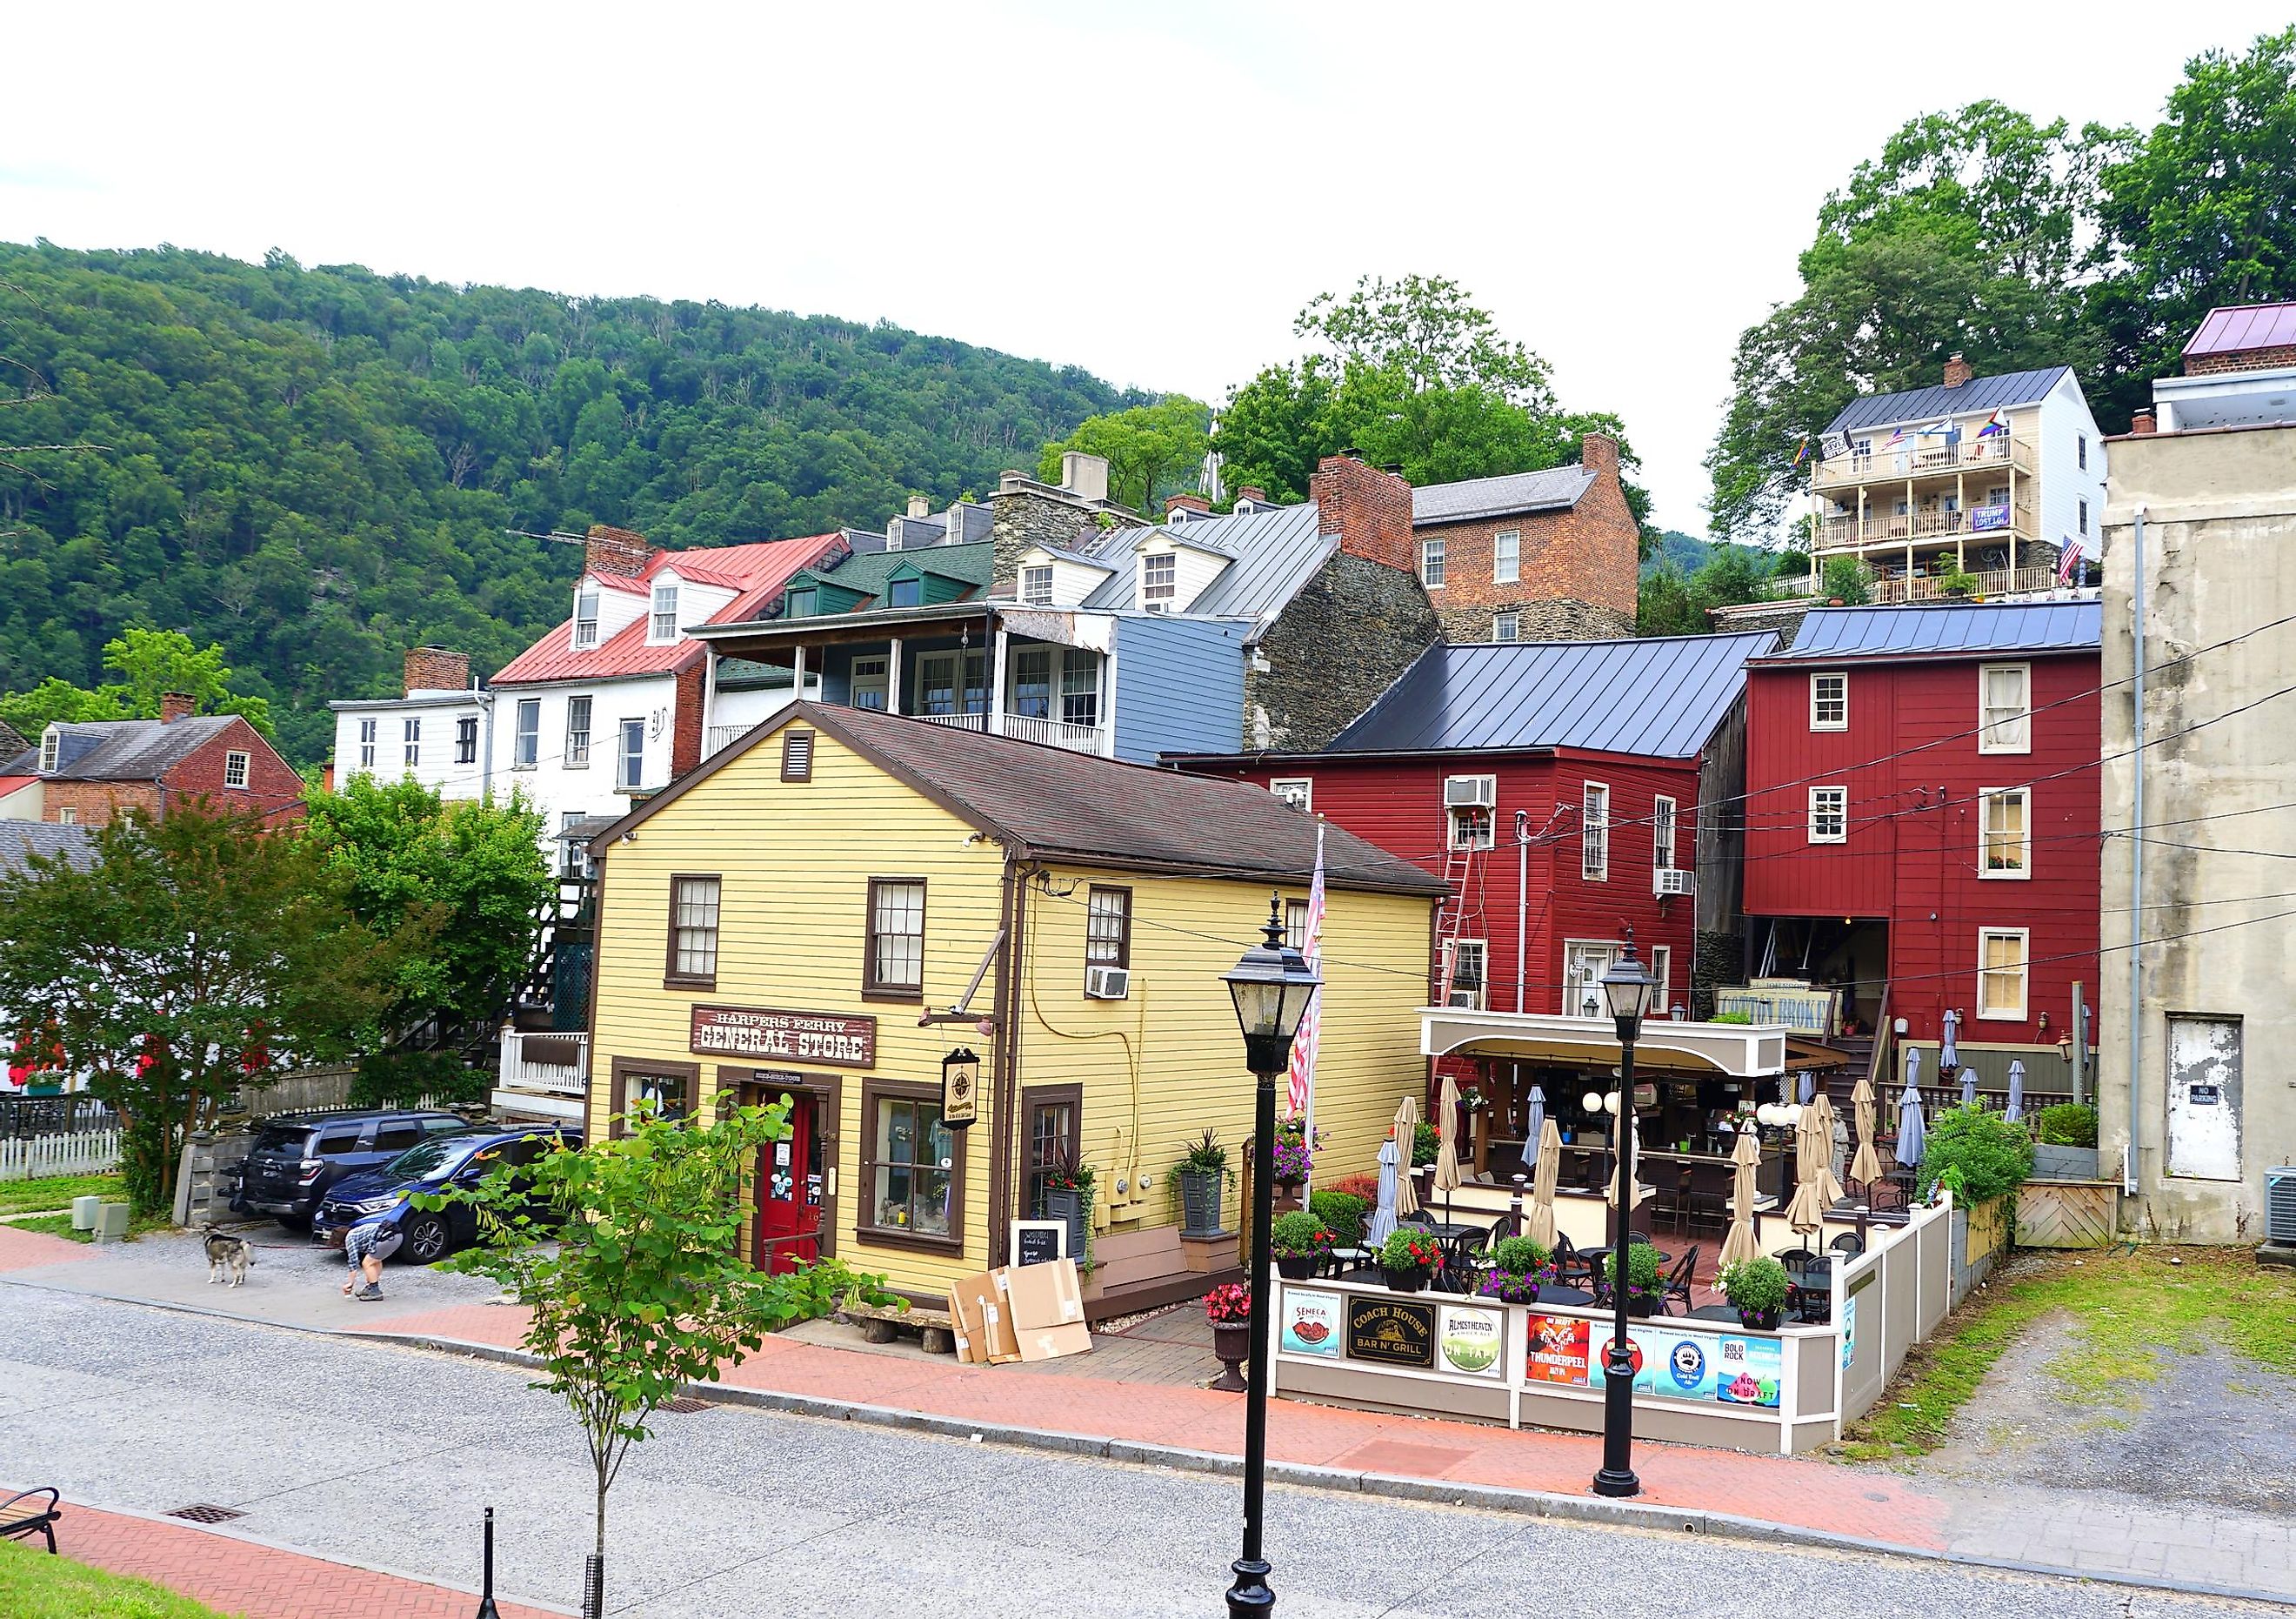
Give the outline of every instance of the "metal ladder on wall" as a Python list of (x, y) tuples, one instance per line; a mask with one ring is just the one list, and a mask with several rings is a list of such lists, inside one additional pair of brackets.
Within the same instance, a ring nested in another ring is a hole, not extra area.
[(1438, 984), (1437, 1007), (1450, 1006), (1456, 942), (1463, 934), (1477, 856), (1484, 851), (1478, 847), (1447, 849), (1443, 876), (1447, 890), (1437, 920)]

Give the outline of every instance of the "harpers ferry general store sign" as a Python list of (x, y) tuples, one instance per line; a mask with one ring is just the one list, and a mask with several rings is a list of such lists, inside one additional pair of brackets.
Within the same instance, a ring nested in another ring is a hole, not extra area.
[(877, 1021), (873, 1017), (789, 1010), (695, 1005), (692, 1012), (689, 1048), (693, 1053), (865, 1069), (873, 1067)]

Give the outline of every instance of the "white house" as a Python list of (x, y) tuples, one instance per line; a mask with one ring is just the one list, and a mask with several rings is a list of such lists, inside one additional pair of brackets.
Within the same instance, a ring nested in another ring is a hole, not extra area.
[(491, 785), (492, 695), (471, 682), (468, 654), (425, 645), (405, 653), (403, 695), (396, 698), (331, 702), (335, 717), (334, 778), (339, 785), (359, 775), (390, 782), (410, 777), (450, 800), (483, 798)]

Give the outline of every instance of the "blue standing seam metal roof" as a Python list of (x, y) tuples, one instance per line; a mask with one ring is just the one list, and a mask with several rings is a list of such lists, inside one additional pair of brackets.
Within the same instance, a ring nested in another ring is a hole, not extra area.
[(1746, 663), (1777, 645), (1775, 631), (1590, 642), (1440, 645), (1430, 648), (1367, 711), (1327, 745), (1330, 753), (1382, 753), (1566, 747), (1659, 758), (1696, 758), (1744, 688)]
[(2101, 646), (2102, 604), (2096, 600), (1817, 608), (1803, 616), (1792, 645), (1764, 660), (1772, 662), (1861, 657), (1917, 656), (2095, 650)]
[(1929, 421), (2032, 404), (2045, 399), (2070, 371), (2067, 366), (2055, 366), (1973, 379), (1959, 387), (1948, 389), (1940, 384), (1915, 390), (1860, 398), (1844, 407), (1825, 430), (1833, 433), (1889, 424)]
[(1080, 606), (1092, 610), (1136, 611), (1137, 570), (1128, 564), (1139, 544), (1157, 533), (1234, 558), (1185, 609), (1189, 616), (1248, 618), (1265, 625), (1283, 610), (1338, 547), (1339, 537), (1320, 532), (1320, 510), (1311, 503), (1239, 515), (1192, 519), (1179, 525), (1112, 530), (1091, 554), (1101, 560), (1117, 559), (1113, 574), (1086, 596)]

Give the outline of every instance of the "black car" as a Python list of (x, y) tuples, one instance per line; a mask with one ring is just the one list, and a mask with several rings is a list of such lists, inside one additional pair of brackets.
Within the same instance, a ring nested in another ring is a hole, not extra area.
[(470, 1206), (455, 1202), (439, 1210), (416, 1209), (407, 1201), (410, 1194), (472, 1187), (500, 1165), (527, 1166), (554, 1149), (580, 1147), (584, 1137), (578, 1128), (483, 1126), (434, 1137), (412, 1147), (385, 1166), (345, 1177), (332, 1188), (314, 1220), (315, 1235), (334, 1246), (350, 1227), (375, 1221), (397, 1229), (402, 1240), (397, 1254), (416, 1263), (430, 1263), (470, 1243), (476, 1236), (475, 1217)]
[(364, 1111), (282, 1114), (263, 1122), (242, 1169), (234, 1210), (274, 1215), (291, 1229), (307, 1228), (331, 1187), (346, 1175), (387, 1163), (425, 1138), (468, 1128), (468, 1121), (445, 1111), (382, 1109)]

